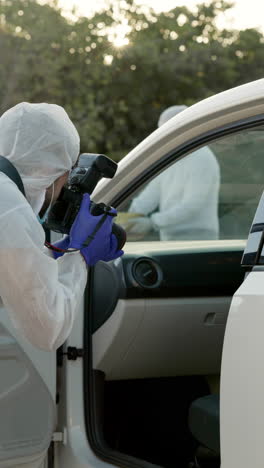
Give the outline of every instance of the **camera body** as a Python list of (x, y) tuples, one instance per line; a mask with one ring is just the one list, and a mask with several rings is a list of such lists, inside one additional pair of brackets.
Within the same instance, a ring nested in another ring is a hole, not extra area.
[[(58, 199), (54, 204), (49, 212), (45, 227), (53, 231), (65, 234), (69, 234), (72, 225), (79, 211), (84, 193), (92, 193), (95, 187), (101, 178), (113, 178), (117, 169), (117, 164), (105, 155), (88, 153), (80, 154), (78, 166), (71, 171), (68, 182), (63, 188)], [(126, 234), (122, 227), (113, 223), (112, 233), (116, 236), (118, 243), (118, 249), (122, 248), (126, 240)], [(90, 212), (94, 215), (104, 214), (111, 208), (102, 203), (98, 204), (91, 202), (91, 207)]]

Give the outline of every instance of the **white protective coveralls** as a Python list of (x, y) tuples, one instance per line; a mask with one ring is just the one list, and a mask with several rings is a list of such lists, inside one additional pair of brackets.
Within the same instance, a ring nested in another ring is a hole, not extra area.
[(79, 301), (82, 297), (86, 283), (87, 273), (86, 264), (79, 252), (69, 253), (55, 260), (49, 250), (44, 247), (45, 233), (37, 218), (45, 197), (45, 191), (59, 177), (71, 169), (77, 160), (79, 152), (79, 135), (64, 109), (54, 104), (35, 104), (21, 103), (3, 114), (0, 120), (0, 154), (8, 159), (17, 169), (22, 179), (26, 194), (26, 199), (14, 183), (4, 174), (0, 173), (0, 296), (4, 305), (8, 311), (15, 326), (33, 345), (46, 350), (53, 350), (59, 347), (68, 336), (72, 327)]
[[(150, 182), (136, 198), (132, 201), (129, 211), (149, 216), (153, 229), (159, 231), (160, 240), (199, 240), (217, 239), (219, 231), (218, 212), (218, 199), (220, 179), (220, 172), (218, 163), (212, 151), (207, 147), (203, 147), (170, 167)], [(136, 232), (137, 226), (134, 227)]]

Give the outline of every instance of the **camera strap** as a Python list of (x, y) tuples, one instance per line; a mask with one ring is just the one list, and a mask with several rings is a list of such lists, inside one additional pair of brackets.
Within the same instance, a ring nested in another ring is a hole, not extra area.
[(82, 248), (86, 247), (90, 246), (89, 245), (95, 237), (96, 234), (105, 221), (108, 215), (108, 213), (105, 213), (95, 227), (95, 228), (91, 235), (87, 237), (87, 238), (84, 243), (83, 242)]
[(25, 192), (23, 183), (21, 178), (17, 170), (13, 164), (7, 159), (2, 156), (0, 156), (0, 172), (2, 172), (10, 178), (17, 186), (21, 193), (25, 196)]
[(87, 238), (80, 249), (71, 248), (69, 249), (64, 249), (58, 248), (54, 246), (48, 242), (45, 242), (45, 246), (49, 249), (59, 253), (71, 253), (80, 251), (84, 248), (89, 246), (92, 241), (95, 237), (96, 234), (105, 221), (108, 215), (109, 215), (106, 211), (105, 213), (95, 227), (94, 231)]

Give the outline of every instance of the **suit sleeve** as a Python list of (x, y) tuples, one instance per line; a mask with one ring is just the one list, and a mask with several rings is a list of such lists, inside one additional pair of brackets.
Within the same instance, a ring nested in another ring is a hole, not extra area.
[(0, 261), (0, 295), (4, 305), (9, 313), (15, 326), (31, 344), (45, 350), (56, 350), (68, 337), (72, 328), (79, 304), (84, 292), (87, 276), (87, 270), (84, 260), (78, 252), (67, 254), (56, 260), (46, 254), (43, 247), (44, 241), (44, 232), (26, 201), (13, 199), (13, 209), (9, 199), (8, 203), (0, 202), (0, 228), (1, 232)]

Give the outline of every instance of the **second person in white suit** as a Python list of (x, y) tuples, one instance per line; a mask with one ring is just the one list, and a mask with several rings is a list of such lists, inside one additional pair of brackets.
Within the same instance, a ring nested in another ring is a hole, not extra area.
[[(130, 220), (131, 226), (130, 233), (145, 235), (145, 240), (149, 231), (158, 231), (160, 240), (202, 240), (217, 239), (219, 235), (218, 208), (218, 200), (220, 180), (220, 169), (215, 156), (208, 146), (204, 146), (171, 166), (151, 181), (131, 203), (129, 212), (142, 215)], [(172, 106), (165, 110), (159, 118), (158, 126), (162, 125), (168, 120), (186, 108), (186, 106)]]

